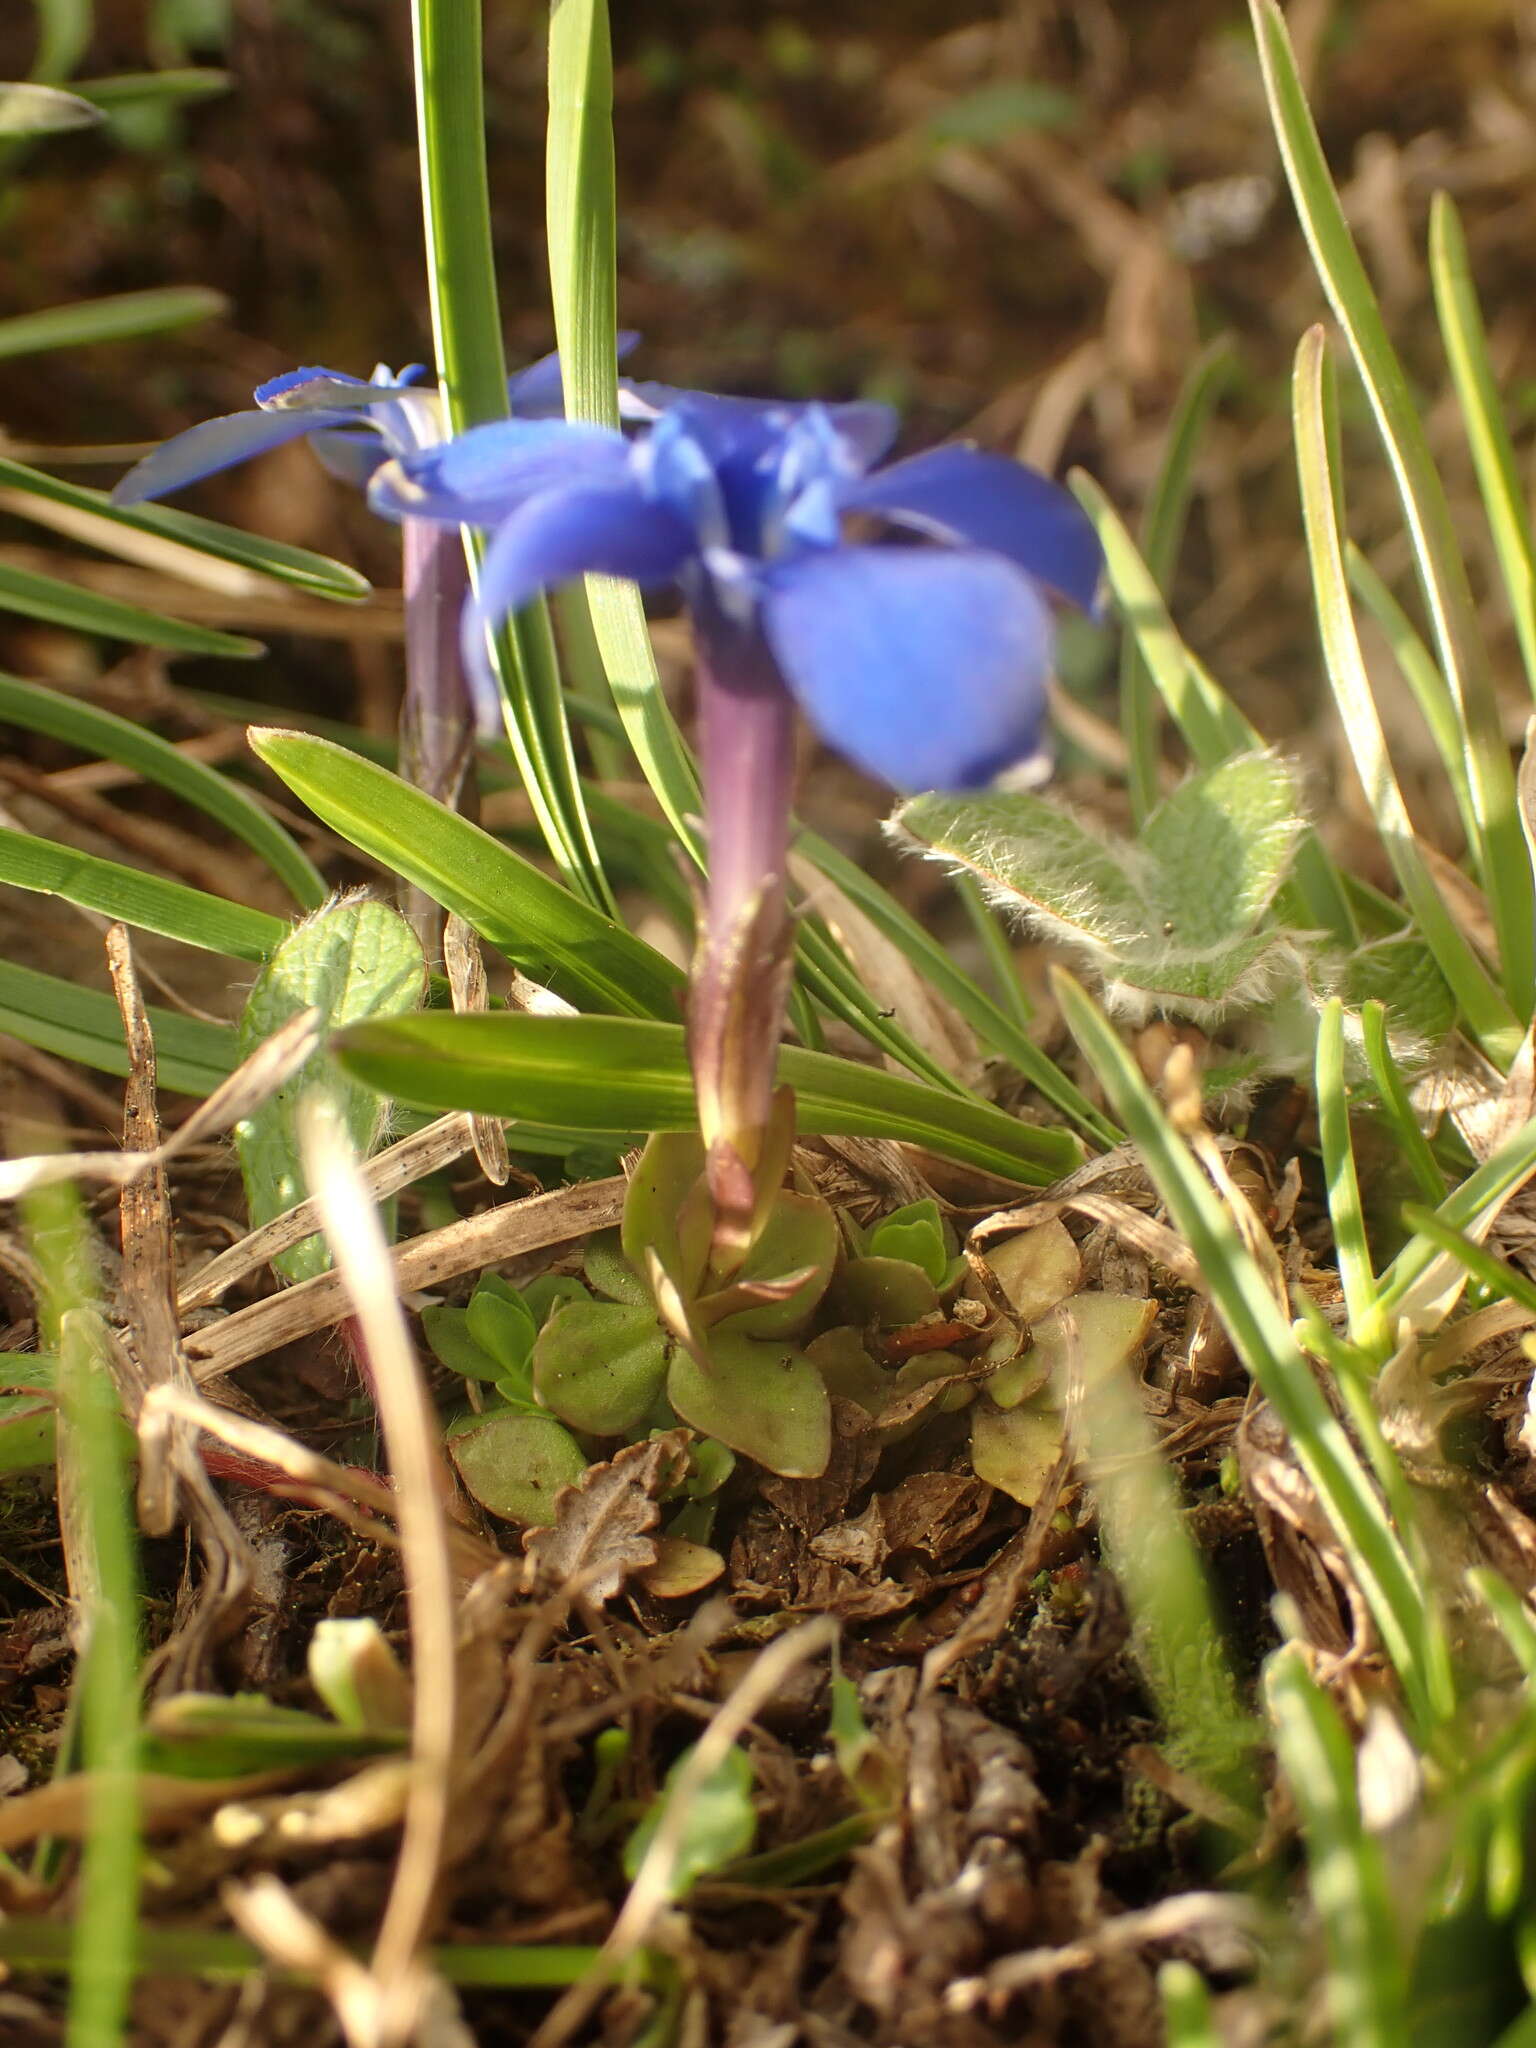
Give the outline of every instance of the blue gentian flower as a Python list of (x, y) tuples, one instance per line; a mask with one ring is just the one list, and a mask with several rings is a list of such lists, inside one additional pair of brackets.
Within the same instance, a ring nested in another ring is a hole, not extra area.
[[(631, 392), (668, 408), (633, 442), (615, 430), (563, 421), (498, 423), (402, 456), (375, 472), (370, 501), (383, 513), (497, 528), (484, 560), (471, 639), (477, 650), (483, 628), (547, 588), (589, 571), (681, 587), (694, 621), (702, 658), (722, 689), (776, 680), (836, 750), (886, 782), (911, 789), (975, 787), (1035, 748), (1042, 727), (1053, 640), (1048, 591), (1091, 608), (1101, 564), (1091, 524), (1066, 491), (1012, 460), (954, 445), (876, 468), (894, 436), (895, 418), (885, 406), (756, 403), (636, 385)], [(923, 536), (928, 545), (845, 539), (842, 522), (852, 516)]]
[[(330, 471), (362, 489), (379, 466), (391, 457), (406, 457), (444, 439), (445, 427), (438, 391), (424, 382), (428, 372), (418, 363), (396, 373), (380, 363), (369, 380), (321, 367), (298, 368), (262, 384), (254, 393), (254, 409), (207, 420), (168, 440), (121, 478), (111, 497), (121, 505), (156, 499), (294, 439), (305, 438)], [(508, 380), (508, 399), (514, 417), (525, 419), (559, 417), (564, 410), (559, 358), (551, 353)], [(639, 338), (628, 332), (618, 338), (621, 359)]]

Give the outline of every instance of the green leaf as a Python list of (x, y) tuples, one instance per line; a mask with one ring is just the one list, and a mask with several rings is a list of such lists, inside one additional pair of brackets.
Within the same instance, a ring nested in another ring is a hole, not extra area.
[(405, 1734), (347, 1727), (299, 1709), (278, 1706), (257, 1694), (226, 1696), (185, 1691), (162, 1700), (148, 1711), (141, 1746), (141, 1768), (188, 1779), (217, 1779), (273, 1770), (289, 1770), (372, 1755), (401, 1747)]
[(55, 692), (0, 673), (0, 722), (49, 735), (95, 757), (117, 761), (213, 818), (266, 861), (306, 910), (324, 901), (328, 888), (315, 866), (276, 821), (236, 782), (178, 749), (145, 728), (115, 714)]
[(259, 657), (265, 650), (260, 642), (176, 621), (95, 593), (84, 586), (8, 564), (0, 564), (0, 608), (84, 633), (185, 653), (247, 659)]
[(435, 1302), (422, 1309), (420, 1319), (423, 1333), (434, 1356), (444, 1368), (460, 1377), (493, 1384), (500, 1375), (500, 1366), (475, 1340), (470, 1331), (467, 1310), (456, 1305)]
[[(747, 1336), (778, 1338), (802, 1328), (826, 1291), (836, 1260), (839, 1240), (836, 1219), (829, 1205), (819, 1198), (784, 1191), (778, 1195), (731, 1286), (718, 1295), (705, 1297), (697, 1304), (702, 1321)], [(740, 1292), (756, 1285), (770, 1285), (800, 1274), (806, 1275), (790, 1294), (743, 1308), (726, 1308)]]
[(333, 830), (458, 914), (538, 981), (552, 981), (559, 993), (597, 1008), (653, 1017), (676, 1015), (684, 982), (681, 970), (490, 835), (382, 768), (328, 741), (297, 732), (253, 728), (249, 742), (258, 756)]
[(102, 118), (99, 108), (77, 92), (68, 92), (47, 85), (19, 83), (0, 83), (0, 137), (17, 137), (89, 127), (99, 124)]
[(232, 80), (230, 72), (207, 66), (179, 66), (150, 71), (121, 73), (95, 80), (74, 80), (71, 90), (93, 108), (108, 111), (145, 106), (192, 104), (221, 95), (231, 89)]
[(0, 883), (47, 895), (209, 951), (252, 962), (264, 961), (286, 932), (284, 921), (175, 881), (165, 879), (32, 835), (0, 827)]
[[(368, 1018), (399, 1016), (420, 1004), (426, 993), (426, 967), (418, 940), (397, 911), (355, 895), (340, 900), (307, 918), (282, 942), (254, 984), (241, 1020), (239, 1042), (243, 1058), (293, 1017), (311, 1008), (319, 1009), (328, 1028), (336, 1029)], [(333, 1093), (354, 1152), (366, 1158), (378, 1134), (382, 1108), (372, 1091), (340, 1078), (322, 1050), (235, 1131), (252, 1227), (259, 1227), (305, 1198), (296, 1116), (301, 1097), (322, 1080)], [(272, 1263), (290, 1280), (303, 1280), (329, 1268), (331, 1254), (318, 1234), (278, 1255)]]
[[(112, 996), (9, 961), (0, 960), (0, 1028), (27, 1043), (109, 1074), (124, 1076), (130, 1071), (120, 1014)], [(202, 1099), (232, 1071), (236, 1063), (233, 1029), (150, 1005), (148, 1013), (156, 1044), (158, 1081), (162, 1087)]]
[[(371, 585), (358, 572), (322, 554), (240, 530), (173, 507), (146, 504), (130, 508), (114, 505), (107, 493), (59, 479), (8, 457), (0, 456), (0, 486), (98, 517), (113, 524), (176, 541), (212, 558), (233, 564), (328, 600), (358, 602), (371, 595)], [(24, 506), (12, 508), (25, 517)]]
[(738, 1335), (721, 1328), (709, 1333), (707, 1367), (682, 1347), (674, 1354), (667, 1378), (667, 1397), (678, 1416), (692, 1427), (785, 1477), (817, 1477), (825, 1470), (831, 1451), (831, 1407), (825, 1384), (813, 1361), (787, 1343)]
[(950, 1266), (951, 1245), (946, 1243), (943, 1221), (937, 1202), (932, 1198), (925, 1198), (896, 1210), (881, 1220), (870, 1233), (867, 1247), (871, 1256), (908, 1262), (920, 1268), (936, 1289), (943, 1285)]
[(0, 360), (69, 347), (136, 338), (223, 316), (230, 304), (223, 294), (204, 287), (159, 287), (70, 304), (0, 320)]
[(467, 1329), (474, 1340), (496, 1365), (498, 1379), (519, 1392), (528, 1384), (529, 1361), (538, 1330), (532, 1313), (510, 1289), (506, 1294), (482, 1281), (473, 1292), (467, 1310)]
[(533, 1377), (539, 1400), (573, 1429), (596, 1436), (625, 1436), (639, 1427), (652, 1412), (663, 1389), (672, 1345), (659, 1326), (653, 1305), (575, 1300), (553, 1312), (540, 1332), (533, 1350)]
[[(756, 1836), (756, 1816), (752, 1798), (754, 1775), (750, 1757), (738, 1746), (733, 1746), (717, 1769), (689, 1791), (676, 1855), (670, 1869), (669, 1898), (683, 1898), (698, 1880), (750, 1851)], [(681, 1754), (668, 1773), (662, 1790), (625, 1844), (623, 1858), (624, 1874), (633, 1881), (664, 1818), (668, 1817), (678, 1783), (694, 1752), (691, 1748)]]
[[(697, 1119), (682, 1027), (631, 1018), (549, 1018), (510, 1014), (451, 1017), (434, 1014), (390, 1025), (361, 1026), (343, 1035), (336, 1050), (347, 1070), (414, 1107), (456, 1108), (571, 1127), (660, 1132), (693, 1130)], [(1040, 1186), (1070, 1171), (1082, 1154), (1069, 1132), (1027, 1125), (988, 1105), (940, 1092), (906, 1078), (822, 1054), (783, 1048), (778, 1078), (795, 1090), (797, 1121), (802, 1132), (881, 1136), (922, 1145), (944, 1156)]]
[(553, 1417), (499, 1410), (469, 1419), (446, 1437), (447, 1449), (466, 1488), (478, 1503), (500, 1518), (528, 1526), (545, 1526), (554, 1520), (554, 1499), (562, 1487), (578, 1482), (587, 1468), (587, 1458), (569, 1432)]

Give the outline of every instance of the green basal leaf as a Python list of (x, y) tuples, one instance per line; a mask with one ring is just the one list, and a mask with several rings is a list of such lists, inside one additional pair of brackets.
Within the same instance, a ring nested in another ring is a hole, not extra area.
[(1337, 991), (1350, 1009), (1362, 1009), (1368, 1002), (1379, 1001), (1386, 1009), (1391, 1032), (1427, 1048), (1442, 1043), (1456, 1024), (1456, 1001), (1428, 946), (1415, 932), (1407, 931), (1360, 946), (1343, 964)]
[(98, 594), (83, 586), (9, 564), (0, 564), (0, 609), (87, 634), (189, 654), (244, 659), (256, 658), (265, 651), (260, 642), (179, 622)]
[(652, 1298), (649, 1286), (639, 1275), (624, 1251), (618, 1231), (608, 1231), (596, 1235), (587, 1242), (583, 1257), (583, 1275), (587, 1285), (610, 1301), (632, 1305), (649, 1304)]
[[(113, 997), (104, 990), (89, 989), (13, 962), (0, 960), (0, 1028), (27, 1043), (106, 1073), (124, 1076), (129, 1070), (120, 1014)], [(147, 1010), (156, 1045), (158, 1081), (162, 1087), (202, 1099), (227, 1077), (236, 1063), (233, 1029), (151, 1005)]]
[(500, 1375), (501, 1367), (475, 1340), (470, 1330), (467, 1309), (456, 1305), (435, 1302), (422, 1309), (420, 1319), (423, 1333), (434, 1356), (444, 1368), (462, 1378), (494, 1384)]
[(199, 287), (164, 287), (120, 294), (0, 320), (0, 359), (66, 348), (141, 337), (224, 316), (230, 305), (222, 293)]
[[(239, 1042), (243, 1058), (298, 1013), (317, 1008), (330, 1028), (340, 1028), (367, 1018), (398, 1016), (418, 1006), (426, 995), (426, 967), (418, 940), (402, 917), (387, 906), (356, 896), (339, 901), (306, 919), (280, 945), (254, 985), (241, 1020)], [(305, 1198), (296, 1116), (301, 1096), (320, 1082), (332, 1092), (354, 1151), (364, 1158), (372, 1150), (381, 1122), (381, 1105), (372, 1091), (342, 1078), (322, 1051), (235, 1130), (252, 1227), (258, 1227)], [(328, 1269), (331, 1255), (318, 1234), (279, 1255), (272, 1262), (287, 1279), (300, 1280)]]
[[(448, 1017), (434, 1014), (397, 1024), (359, 1027), (345, 1034), (335, 1050), (349, 1072), (416, 1108), (462, 1109), (583, 1129), (677, 1132), (692, 1130), (697, 1119), (682, 1027), (632, 1018), (547, 1018), (509, 1015)], [(779, 1079), (795, 1091), (797, 1119), (802, 1131), (880, 1136), (911, 1143), (1026, 1184), (1044, 1185), (1073, 1169), (1083, 1155), (1070, 1132), (1025, 1124), (989, 1105), (940, 1092), (908, 1079), (832, 1057), (785, 1047), (780, 1056)]]
[(528, 1385), (529, 1359), (539, 1330), (530, 1309), (509, 1289), (506, 1294), (482, 1281), (472, 1295), (466, 1311), (468, 1333), (497, 1367), (497, 1378), (512, 1391)]
[(867, 1248), (871, 1256), (909, 1262), (922, 1270), (936, 1289), (943, 1285), (949, 1270), (952, 1254), (941, 1213), (935, 1200), (925, 1198), (896, 1210), (881, 1220), (869, 1235)]
[(50, 896), (208, 951), (251, 962), (266, 960), (287, 929), (281, 920), (183, 884), (22, 832), (0, 827), (0, 883)]
[[(739, 1746), (731, 1748), (718, 1769), (689, 1791), (683, 1825), (669, 1876), (668, 1896), (674, 1900), (684, 1897), (696, 1882), (750, 1850), (756, 1837), (756, 1815), (752, 1797), (754, 1774), (750, 1758)], [(668, 1772), (664, 1787), (624, 1846), (623, 1865), (626, 1876), (633, 1880), (659, 1827), (668, 1813), (680, 1779), (694, 1752), (685, 1750)]]
[(562, 1487), (578, 1482), (587, 1468), (587, 1457), (567, 1430), (553, 1417), (497, 1409), (486, 1415), (468, 1418), (448, 1434), (445, 1445), (466, 1488), (480, 1505), (500, 1518), (527, 1526), (545, 1526), (554, 1520), (554, 1499)]
[(638, 1428), (652, 1412), (664, 1386), (672, 1345), (659, 1325), (653, 1305), (574, 1300), (555, 1311), (540, 1332), (532, 1353), (533, 1379), (539, 1400), (573, 1429), (596, 1436), (622, 1436)]
[(841, 1314), (860, 1324), (873, 1322), (884, 1328), (903, 1328), (935, 1313), (941, 1305), (937, 1287), (922, 1266), (901, 1258), (866, 1256), (846, 1260), (837, 1277), (836, 1298)]
[[(773, 1202), (763, 1228), (728, 1287), (696, 1304), (703, 1323), (749, 1336), (784, 1337), (801, 1328), (824, 1294), (838, 1255), (838, 1230), (833, 1212), (824, 1200), (784, 1191)], [(734, 1305), (754, 1288), (787, 1284), (792, 1277), (798, 1282), (789, 1293), (742, 1308)]]
[(709, 1335), (707, 1369), (685, 1349), (675, 1351), (667, 1377), (667, 1397), (679, 1417), (690, 1426), (785, 1477), (815, 1477), (825, 1470), (831, 1449), (831, 1409), (825, 1384), (813, 1361), (787, 1343), (757, 1339), (717, 1329)]
[(522, 1297), (540, 1330), (558, 1306), (568, 1301), (588, 1300), (587, 1289), (573, 1276), (558, 1274), (542, 1274), (531, 1281), (521, 1291)]
[(671, 1017), (679, 1008), (684, 976), (671, 963), (499, 841), (394, 775), (333, 743), (298, 732), (253, 728), (249, 740), (256, 754), (332, 829), (464, 919), (533, 977), (573, 1001), (634, 1016)]
[[(88, 514), (116, 525), (176, 541), (214, 559), (231, 563), (320, 597), (337, 601), (360, 602), (372, 593), (367, 579), (343, 564), (309, 550), (253, 534), (174, 508), (153, 504), (130, 507), (116, 506), (107, 493), (60, 479), (8, 457), (0, 456), (0, 486)], [(25, 517), (24, 505), (12, 508)]]

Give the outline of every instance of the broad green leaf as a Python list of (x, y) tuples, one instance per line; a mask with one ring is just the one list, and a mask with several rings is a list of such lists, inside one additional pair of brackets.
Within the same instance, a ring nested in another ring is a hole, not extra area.
[(847, 1259), (837, 1273), (836, 1299), (841, 1315), (862, 1325), (874, 1323), (887, 1330), (909, 1326), (937, 1313), (941, 1303), (937, 1287), (923, 1267), (905, 1258), (890, 1256), (866, 1256)]
[(552, 982), (558, 993), (601, 1009), (652, 1017), (676, 1015), (685, 977), (664, 958), (488, 834), (392, 774), (331, 742), (298, 732), (252, 729), (252, 749), (332, 829), (459, 915), (537, 980)]
[(973, 1406), (971, 1420), (971, 1467), (976, 1478), (994, 1487), (1027, 1508), (1034, 1506), (1060, 1457), (1065, 1433), (1063, 1416), (1055, 1401), (1040, 1395), (1033, 1400), (1003, 1411), (983, 1399)]
[[(760, 1235), (756, 1238), (732, 1284), (719, 1295), (704, 1298), (697, 1305), (702, 1320), (721, 1329), (753, 1337), (778, 1338), (801, 1329), (825, 1293), (836, 1261), (839, 1241), (836, 1219), (829, 1205), (820, 1198), (783, 1191), (774, 1201)], [(796, 1275), (805, 1275), (791, 1292), (780, 1299), (762, 1301), (744, 1308), (729, 1306), (743, 1289), (785, 1281)]]
[(288, 929), (281, 920), (177, 882), (21, 832), (0, 827), (0, 883), (48, 895), (202, 949), (255, 963), (266, 959)]
[(869, 1234), (868, 1249), (871, 1256), (910, 1262), (920, 1268), (935, 1288), (943, 1286), (950, 1267), (953, 1240), (946, 1242), (942, 1216), (935, 1199), (925, 1198), (894, 1211), (879, 1222)]
[(1174, 924), (1181, 946), (1220, 945), (1250, 928), (1266, 913), (1289, 869), (1304, 820), (1295, 775), (1272, 754), (1238, 756), (1207, 773), (1190, 777), (1153, 811), (1142, 828), (1140, 845), (1157, 869), (1153, 908)]
[(554, 1500), (562, 1487), (578, 1482), (587, 1468), (587, 1458), (569, 1432), (554, 1417), (498, 1409), (482, 1416), (468, 1418), (448, 1434), (445, 1445), (469, 1493), (490, 1513), (525, 1526), (545, 1526), (554, 1520)]
[(444, 1368), (462, 1378), (492, 1383), (498, 1379), (501, 1367), (475, 1340), (470, 1330), (466, 1308), (446, 1303), (433, 1303), (421, 1310), (420, 1320), (423, 1333), (434, 1356)]
[(153, 288), (70, 304), (0, 320), (0, 360), (64, 348), (128, 339), (170, 330), (223, 315), (229, 308), (224, 294), (199, 286)]
[[(122, 1076), (130, 1071), (120, 1014), (112, 996), (104, 989), (84, 988), (55, 976), (0, 959), (0, 1028), (27, 1043), (106, 1073)], [(229, 1075), (236, 1063), (233, 1029), (151, 1005), (148, 1012), (156, 1046), (158, 1079), (162, 1087), (201, 1099)]]
[(533, 1377), (539, 1400), (572, 1429), (596, 1436), (624, 1436), (637, 1429), (654, 1410), (665, 1383), (672, 1344), (659, 1325), (653, 1305), (574, 1300), (554, 1311), (539, 1334), (533, 1350)]
[[(669, 1871), (668, 1897), (683, 1898), (699, 1878), (711, 1874), (750, 1850), (756, 1836), (756, 1816), (752, 1798), (754, 1775), (750, 1757), (738, 1746), (733, 1746), (717, 1769), (689, 1791), (676, 1854)], [(682, 1775), (694, 1753), (686, 1749), (669, 1770), (663, 1789), (625, 1844), (623, 1862), (626, 1877), (634, 1879), (663, 1819), (668, 1816)]]
[[(253, 986), (238, 1031), (241, 1056), (245, 1057), (294, 1016), (315, 1007), (333, 1030), (369, 1018), (398, 1016), (421, 1004), (426, 991), (426, 967), (419, 943), (402, 917), (390, 907), (355, 896), (332, 904), (303, 921), (279, 946)], [(251, 1225), (257, 1228), (305, 1198), (296, 1116), (301, 1097), (320, 1082), (333, 1094), (355, 1154), (366, 1158), (377, 1137), (382, 1111), (375, 1093), (340, 1077), (322, 1050), (235, 1130)], [(317, 1235), (278, 1255), (272, 1263), (289, 1280), (303, 1280), (329, 1268), (331, 1260), (323, 1238)]]
[(19, 82), (0, 83), (0, 139), (76, 129), (98, 125), (102, 118), (99, 108), (82, 95), (42, 84)]
[(8, 564), (0, 564), (0, 611), (7, 610), (80, 632), (184, 653), (247, 659), (258, 657), (265, 651), (261, 642), (176, 621), (99, 594), (78, 584)]
[[(347, 1070), (398, 1099), (421, 1108), (456, 1108), (571, 1127), (661, 1132), (693, 1130), (697, 1119), (682, 1027), (631, 1018), (552, 1018), (510, 1014), (454, 1017), (433, 1014), (389, 1025), (362, 1026), (342, 1035), (335, 1050)], [(1042, 1185), (1073, 1169), (1082, 1154), (1070, 1132), (1026, 1124), (987, 1104), (942, 1093), (906, 1078), (822, 1054), (783, 1048), (778, 1078), (795, 1090), (797, 1122), (802, 1131), (881, 1136), (925, 1146), (943, 1155), (1029, 1184)]]
[(132, 721), (70, 697), (0, 673), (0, 722), (49, 735), (92, 756), (116, 761), (207, 814), (264, 859), (305, 909), (316, 908), (328, 892), (323, 877), (293, 840), (239, 784)]
[(707, 1367), (681, 1346), (675, 1351), (667, 1377), (667, 1397), (679, 1417), (695, 1429), (785, 1477), (817, 1477), (825, 1470), (831, 1451), (831, 1409), (825, 1382), (813, 1361), (784, 1340), (758, 1339), (720, 1329), (709, 1333)]
[(510, 1289), (506, 1294), (482, 1282), (475, 1290), (466, 1309), (468, 1333), (497, 1366), (497, 1379), (520, 1391), (527, 1384), (529, 1359), (538, 1330), (532, 1313)]
[(209, 556), (330, 600), (358, 602), (372, 594), (367, 579), (343, 564), (309, 550), (256, 535), (172, 507), (150, 504), (131, 507), (115, 506), (107, 493), (70, 483), (5, 456), (0, 456), (0, 485), (130, 528), (176, 541)]

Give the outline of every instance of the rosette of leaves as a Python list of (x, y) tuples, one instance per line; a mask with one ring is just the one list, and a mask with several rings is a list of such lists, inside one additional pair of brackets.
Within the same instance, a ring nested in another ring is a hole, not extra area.
[(975, 874), (991, 899), (1037, 932), (1076, 954), (1098, 980), (1106, 1007), (1133, 1022), (1161, 1011), (1208, 1024), (1298, 985), (1308, 941), (1275, 914), (1276, 899), (1290, 872), (1304, 820), (1294, 769), (1271, 753), (1256, 751), (1191, 776), (1148, 816), (1135, 841), (1102, 837), (1061, 805), (1025, 792), (921, 796), (899, 808), (891, 829), (933, 858)]

